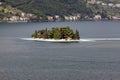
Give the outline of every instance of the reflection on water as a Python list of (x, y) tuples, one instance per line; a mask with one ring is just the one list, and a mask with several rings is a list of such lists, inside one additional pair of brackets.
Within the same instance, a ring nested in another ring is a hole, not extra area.
[[(107, 22), (65, 22), (37, 23), (26, 23), (20, 24), (22, 23), (8, 24), (0, 24), (0, 80), (120, 80), (120, 50), (120, 42), (119, 37), (120, 39), (120, 31), (119, 33), (120, 27), (119, 28), (120, 23), (118, 22), (109, 22), (105, 21)], [(64, 26), (66, 25), (70, 25), (73, 29), (77, 29), (76, 28), (80, 30), (81, 39), (94, 40), (96, 41), (89, 41), (87, 42), (81, 41), (78, 43), (53, 43), (47, 42), (33, 41), (21, 40), (21, 38), (30, 37), (31, 33), (32, 33), (37, 29), (42, 29), (43, 27), (47, 27), (49, 28), (55, 26)]]

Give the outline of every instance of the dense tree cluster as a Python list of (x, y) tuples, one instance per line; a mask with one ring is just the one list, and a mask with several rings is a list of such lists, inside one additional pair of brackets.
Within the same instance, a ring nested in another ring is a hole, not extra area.
[(46, 29), (48, 28), (41, 30), (35, 30), (35, 31), (32, 35), (33, 38), (38, 38), (51, 39), (78, 39), (76, 40), (80, 39), (79, 32), (77, 29), (75, 32), (71, 29), (69, 28), (71, 27), (67, 26), (65, 27), (60, 27), (62, 28), (54, 27), (50, 30)]

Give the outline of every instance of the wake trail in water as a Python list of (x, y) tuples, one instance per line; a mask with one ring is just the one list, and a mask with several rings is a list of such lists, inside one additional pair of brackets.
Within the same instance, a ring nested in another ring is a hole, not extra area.
[(99, 41), (120, 41), (120, 38), (87, 38), (88, 40)]
[(83, 38), (79, 40), (68, 40), (70, 41), (62, 39), (57, 40), (53, 39), (45, 39), (31, 38), (21, 38), (21, 40), (35, 41), (39, 41), (48, 42), (90, 42), (103, 41), (120, 41), (120, 38)]

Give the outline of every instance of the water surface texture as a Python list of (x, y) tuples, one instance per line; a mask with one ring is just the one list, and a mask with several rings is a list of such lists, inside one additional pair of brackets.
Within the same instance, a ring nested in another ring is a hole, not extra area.
[[(83, 21), (79, 22), (49, 22), (27, 23), (0, 23), (0, 80), (120, 80), (120, 22), (118, 21)], [(58, 43), (44, 42), (27, 40), (23, 40), (20, 38), (30, 38), (31, 35), (35, 30), (47, 28), (49, 29), (52, 27), (59, 27), (62, 26), (69, 26), (74, 30), (78, 29), (80, 32), (81, 39), (85, 39), (89, 40), (91, 39), (96, 41), (91, 41), (75, 43)]]

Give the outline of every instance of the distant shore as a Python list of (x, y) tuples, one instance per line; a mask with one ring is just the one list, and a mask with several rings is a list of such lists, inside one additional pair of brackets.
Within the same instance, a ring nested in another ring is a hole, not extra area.
[(120, 19), (110, 19), (112, 20), (105, 19), (97, 20), (93, 20), (87, 19), (89, 20), (74, 20), (76, 21), (70, 20), (72, 21), (68, 20), (70, 21), (65, 20), (57, 21), (51, 21), (47, 20), (37, 21), (38, 20), (34, 21), (0, 21), (0, 23), (26, 23), (29, 22), (27, 23), (32, 22), (64, 22), (65, 21), (69, 22), (73, 21), (71, 22), (80, 21), (120, 21)]

